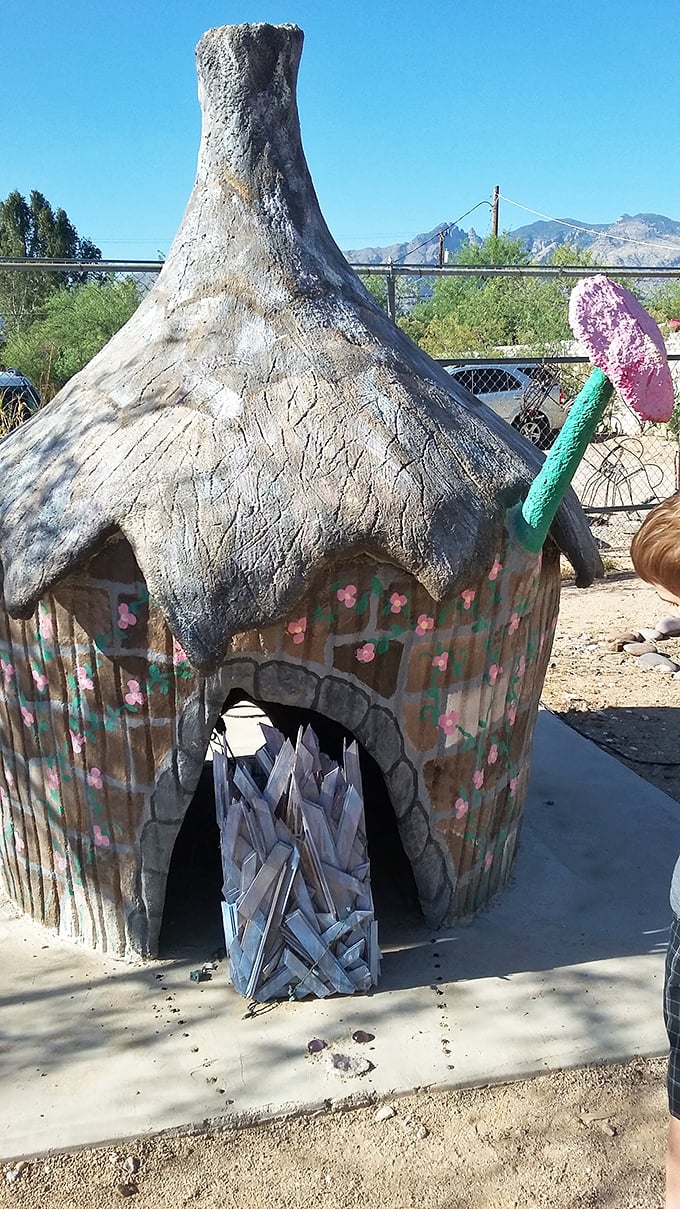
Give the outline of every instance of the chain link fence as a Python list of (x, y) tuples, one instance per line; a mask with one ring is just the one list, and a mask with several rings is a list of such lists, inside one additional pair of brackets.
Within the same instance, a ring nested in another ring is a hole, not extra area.
[[(39, 393), (43, 403), (47, 403), (72, 375), (79, 371), (127, 320), (152, 287), (163, 262), (73, 261), (0, 257), (0, 367), (15, 369), (29, 378)], [(0, 432), (5, 431), (8, 407), (0, 407)]]
[[(679, 489), (680, 446), (676, 426), (644, 423), (615, 395), (602, 418), (572, 483), (593, 528), (594, 535), (604, 549), (627, 552), (633, 535), (648, 510)], [(549, 450), (565, 421), (571, 406), (593, 367), (585, 358), (546, 357), (542, 360), (441, 359), (441, 363), (452, 376), (542, 450)], [(680, 355), (668, 354), (676, 399), (680, 399)]]
[[(648, 268), (560, 266), (472, 266), (354, 265), (355, 269), (392, 318), (458, 381), (541, 449), (549, 449), (593, 366), (570, 337), (567, 315), (568, 297), (576, 280), (600, 272), (622, 282), (647, 304), (669, 287), (680, 284), (680, 268)], [(577, 471), (573, 485), (590, 520), (593, 533), (603, 551), (627, 555), (631, 538), (649, 509), (679, 489), (680, 371), (680, 322), (670, 322), (666, 335), (667, 353), (675, 390), (676, 410), (669, 425), (643, 424), (617, 396), (612, 400)], [(459, 320), (466, 307), (472, 319), (468, 328)], [(485, 324), (484, 307), (491, 321)]]
[[(561, 323), (565, 331), (568, 294), (576, 279), (598, 271), (621, 280), (643, 297), (670, 279), (680, 282), (680, 269), (646, 269), (519, 266), (453, 266), (353, 265), (370, 290), (395, 321), (434, 356), (454, 378), (544, 451), (552, 444), (592, 367), (569, 340), (535, 336), (544, 327)], [(574, 480), (574, 486), (602, 549), (624, 553), (647, 510), (679, 488), (679, 427), (676, 416), (669, 425), (643, 425), (616, 396), (599, 425)], [(64, 289), (73, 300), (79, 287), (90, 285), (95, 331), (92, 339), (103, 344), (113, 333), (102, 321), (100, 311), (109, 307), (108, 324), (116, 330), (152, 288), (163, 262), (63, 262), (0, 258), (0, 316), (25, 310), (33, 303), (38, 317), (44, 313), (45, 299)], [(67, 376), (82, 366), (66, 357), (58, 323), (49, 324), (48, 319), (36, 318), (36, 327), (24, 322), (26, 337), (2, 344), (3, 329), (0, 325), (0, 363), (29, 375), (46, 403)], [(434, 313), (425, 332), (417, 316), (433, 299), (436, 281), (442, 277), (458, 283), (467, 282), (477, 287), (472, 292), (491, 313), (486, 325), (478, 319), (475, 337), (446, 315)], [(495, 307), (500, 291), (535, 337), (520, 343), (494, 343)], [(680, 401), (680, 333), (669, 332), (667, 344), (676, 397)], [(98, 348), (81, 339), (80, 357), (83, 364)], [(125, 308), (119, 318), (112, 301), (124, 294)], [(492, 282), (492, 292), (481, 299), (481, 291)], [(545, 293), (546, 281), (553, 282), (552, 292)]]

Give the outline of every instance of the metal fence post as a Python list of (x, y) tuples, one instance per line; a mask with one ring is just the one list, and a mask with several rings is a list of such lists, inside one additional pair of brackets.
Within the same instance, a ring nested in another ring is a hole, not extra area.
[(387, 293), (387, 308), (388, 314), (391, 320), (396, 324), (396, 279), (392, 260), (390, 260), (388, 270), (386, 277)]

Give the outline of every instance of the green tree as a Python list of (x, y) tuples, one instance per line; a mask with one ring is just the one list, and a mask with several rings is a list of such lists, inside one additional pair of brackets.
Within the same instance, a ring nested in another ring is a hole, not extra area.
[(387, 311), (387, 281), (385, 276), (373, 275), (359, 274), (360, 280), (368, 292), (383, 309)]
[(660, 324), (671, 319), (680, 319), (680, 280), (675, 279), (665, 283), (654, 290), (649, 296), (646, 302), (647, 307)]
[(44, 401), (49, 399), (100, 350), (134, 313), (140, 300), (137, 282), (131, 276), (119, 281), (111, 276), (101, 280), (88, 282), (84, 285), (62, 286), (45, 300), (39, 317), (31, 324), (9, 335), (3, 350), (5, 364), (17, 365), (39, 388)]
[[(91, 241), (80, 236), (63, 208), (54, 209), (42, 193), (33, 190), (28, 201), (15, 189), (0, 204), (0, 257), (25, 258), (54, 258), (81, 261), (97, 261), (101, 259), (101, 251)], [(19, 330), (34, 317), (37, 310), (51, 292), (65, 285), (81, 284), (88, 279), (88, 273), (70, 272), (48, 272), (21, 270), (0, 272), (0, 314), (4, 321), (5, 334)]]
[[(480, 245), (465, 245), (459, 251), (453, 263), (479, 268), (473, 277), (444, 276), (436, 279), (431, 299), (414, 307), (404, 328), (432, 356), (464, 356), (482, 353), (492, 354), (502, 347), (522, 345), (527, 351), (531, 348), (537, 354), (548, 354), (559, 341), (569, 338), (570, 334), (567, 318), (567, 304), (571, 282), (544, 280), (517, 275), (495, 276), (484, 273), (484, 267), (529, 265), (531, 260), (522, 242), (504, 235), (490, 237)], [(557, 249), (546, 263), (558, 266), (591, 264), (590, 255), (567, 245)]]

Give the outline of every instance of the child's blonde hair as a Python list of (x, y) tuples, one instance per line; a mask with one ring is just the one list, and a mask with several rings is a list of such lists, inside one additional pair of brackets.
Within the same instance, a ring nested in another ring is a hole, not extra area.
[(637, 575), (646, 582), (665, 588), (680, 599), (680, 492), (678, 492), (650, 512), (632, 540), (631, 547), (631, 557)]

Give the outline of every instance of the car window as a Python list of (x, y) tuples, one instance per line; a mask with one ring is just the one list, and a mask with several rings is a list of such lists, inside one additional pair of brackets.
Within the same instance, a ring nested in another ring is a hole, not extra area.
[(495, 371), (487, 368), (482, 368), (475, 371), (475, 394), (485, 394), (494, 392), (497, 388), (495, 384), (496, 378)]
[(505, 392), (509, 391), (516, 392), (521, 389), (520, 383), (510, 374), (498, 367), (488, 367), (475, 372), (475, 386), (477, 394)]
[(26, 401), (27, 403), (32, 401), (28, 393), (15, 386), (10, 386), (4, 387), (0, 385), (0, 403), (4, 406), (9, 406)]
[(473, 390), (473, 370), (455, 370), (453, 375), (459, 383), (474, 393)]

